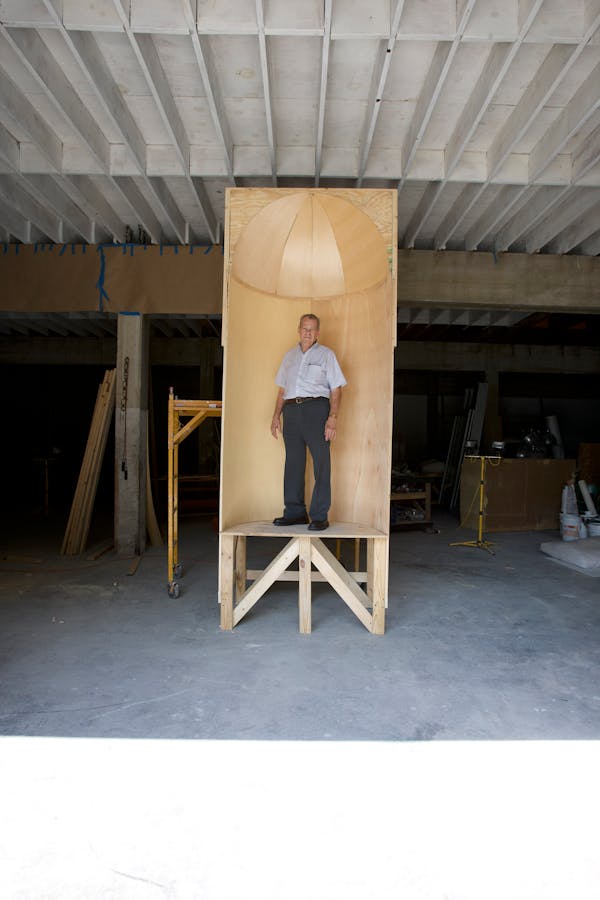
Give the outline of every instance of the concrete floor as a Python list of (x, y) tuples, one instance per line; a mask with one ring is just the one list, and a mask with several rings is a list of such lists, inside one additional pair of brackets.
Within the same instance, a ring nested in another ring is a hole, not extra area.
[[(0, 568), (0, 793), (6, 813), (0, 826), (0, 856), (9, 898), (158, 897), (226, 899), (235, 897), (378, 898), (398, 891), (410, 899), (479, 900), (483, 897), (599, 897), (600, 869), (591, 815), (600, 807), (600, 582), (554, 563), (539, 552), (539, 544), (558, 533), (495, 534), (496, 555), (448, 543), (473, 537), (439, 512), (436, 534), (400, 529), (391, 536), (389, 606), (384, 637), (371, 636), (327, 585), (313, 588), (313, 634), (298, 634), (297, 595), (290, 584), (276, 585), (231, 633), (220, 632), (216, 595), (218, 538), (205, 520), (181, 521), (182, 595), (175, 601), (166, 595), (166, 550), (150, 548), (132, 576), (131, 563), (109, 552), (95, 561), (58, 555), (59, 538), (39, 520), (24, 538), (18, 531), (2, 536)], [(270, 560), (279, 541), (250, 542), (249, 566), (258, 568)]]

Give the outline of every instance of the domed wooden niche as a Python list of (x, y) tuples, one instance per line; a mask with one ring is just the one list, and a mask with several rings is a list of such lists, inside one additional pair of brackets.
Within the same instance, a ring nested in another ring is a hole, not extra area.
[(368, 290), (384, 283), (388, 276), (388, 260), (382, 237), (372, 219), (353, 204), (337, 196), (315, 190), (286, 196), (274, 201), (257, 213), (244, 229), (236, 246), (232, 267), (232, 275), (237, 280), (259, 291), (283, 297), (302, 298), (324, 298)]
[[(349, 385), (344, 388), (337, 438), (332, 447), (332, 521), (362, 524), (388, 533), (389, 513), (396, 292), (396, 196), (396, 191), (340, 190), (230, 189), (225, 229), (226, 270), (224, 312), (224, 364), (221, 489), (221, 530), (247, 522), (270, 521), (283, 510), (284, 441), (272, 439), (269, 429), (277, 389), (273, 381), (284, 353), (296, 343), (299, 316), (311, 311), (321, 318), (321, 342), (335, 350)], [(313, 489), (309, 472), (307, 491)]]

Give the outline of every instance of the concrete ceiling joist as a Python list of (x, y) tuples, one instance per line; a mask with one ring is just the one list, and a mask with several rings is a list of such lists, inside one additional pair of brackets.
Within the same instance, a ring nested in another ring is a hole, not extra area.
[(579, 210), (575, 219), (561, 232), (560, 236), (549, 242), (546, 248), (546, 252), (564, 254), (583, 244), (597, 232), (600, 221), (600, 202), (598, 199), (587, 211)]
[[(448, 142), (444, 156), (444, 178), (435, 184), (434, 190), (430, 191), (427, 201), (421, 213), (421, 219), (412, 223), (409, 232), (409, 239), (412, 245), (448, 180), (456, 168), (468, 144), (493, 100), (531, 26), (544, 0), (532, 0), (525, 14), (515, 41), (508, 45), (496, 44), (492, 46), (481, 75), (478, 79)], [(434, 237), (434, 248), (439, 249), (444, 246), (448, 229), (442, 227)]]
[[(18, 239), (21, 243), (27, 244), (31, 242), (32, 231), (31, 230), (31, 223), (28, 219), (15, 209), (6, 204), (0, 208), (0, 222), (8, 234), (13, 236)], [(0, 189), (0, 197), (2, 196)]]
[(37, 32), (31, 29), (8, 29), (0, 26), (0, 33), (15, 53), (37, 85), (58, 111), (73, 128), (98, 164), (102, 171), (108, 173), (110, 169), (110, 145), (94, 119)]
[[(571, 197), (591, 193), (600, 183), (600, 0), (578, 0), (566, 7), (555, 0), (511, 0), (500, 8), (497, 0), (432, 0), (426, 4), (396, 0), (308, 0), (298, 5), (279, 0), (154, 0), (144, 4), (127, 0), (8, 0), (0, 5), (0, 169), (60, 220), (64, 239), (123, 240), (125, 227), (140, 224), (156, 239), (181, 242), (219, 240), (224, 211), (223, 185), (234, 184), (234, 164), (248, 186), (275, 185), (280, 174), (290, 187), (323, 184), (322, 169), (330, 186), (400, 187), (399, 218), (401, 245), (438, 250), (452, 249), (526, 251), (538, 247), (545, 254), (594, 252), (593, 195), (585, 204), (591, 208), (572, 219)], [(50, 237), (5, 198), (0, 218), (0, 237), (45, 241)], [(132, 179), (137, 191), (112, 179)]]
[(141, 225), (154, 243), (162, 243), (164, 238), (162, 226), (149, 203), (136, 183), (134, 177), (128, 176), (114, 176), (113, 183), (131, 209), (136, 220), (134, 225)]
[[(434, 238), (435, 249), (443, 249), (458, 227), (476, 203), (490, 181), (497, 177), (502, 167), (515, 147), (548, 102), (558, 87), (574, 65), (600, 25), (600, 11), (590, 23), (581, 41), (576, 46), (556, 44), (552, 47), (546, 56), (536, 76), (532, 81), (487, 152), (488, 168), (486, 183), (482, 185), (479, 190), (473, 190), (460, 208), (454, 208), (451, 222), (446, 223), (446, 227), (439, 229)], [(596, 159), (592, 149), (584, 162), (580, 162), (580, 169), (577, 175), (573, 174), (573, 182), (595, 164)], [(585, 142), (587, 151), (589, 142)]]
[(113, 240), (119, 242), (124, 239), (125, 229), (125, 223), (117, 216), (112, 207), (90, 177), (83, 175), (72, 175), (61, 180), (63, 190), (92, 218), (98, 221), (105, 230), (112, 236)]
[(0, 175), (0, 196), (8, 206), (13, 208), (23, 219), (31, 221), (47, 236), (56, 243), (63, 243), (63, 230), (62, 221), (29, 193), (24, 187), (11, 176)]
[(47, 125), (29, 101), (5, 73), (0, 80), (0, 107), (8, 118), (17, 124), (18, 129), (27, 133), (42, 155), (47, 161), (53, 171), (62, 172), (63, 145), (56, 135)]
[[(161, 63), (152, 35), (134, 33), (129, 23), (129, 11), (125, 9), (122, 0), (112, 0), (120, 18), (123, 29), (128, 39), (160, 115), (162, 121), (178, 157), (184, 177), (188, 183), (212, 241), (216, 241), (217, 224), (215, 215), (209, 203), (206, 194), (197, 190), (197, 181), (190, 176), (190, 147), (186, 132)], [(176, 209), (172, 198), (165, 202), (168, 192), (165, 186), (157, 193), (158, 180), (153, 186), (156, 196), (168, 218), (178, 240), (182, 243), (187, 243), (187, 235), (184, 220)]]
[(515, 243), (539, 222), (543, 220), (561, 199), (565, 197), (568, 187), (541, 187), (536, 190), (525, 205), (515, 215), (497, 234), (495, 242), (495, 251), (500, 252), (505, 251)]
[(275, 140), (270, 81), (264, 15), (263, 0), (255, 0), (260, 64), (264, 99), (265, 117), (269, 156), (271, 167), (271, 177), (273, 186), (277, 186), (277, 163), (275, 145)]
[(196, 27), (196, 17), (192, 4), (192, 0), (181, 0), (181, 5), (201, 78), (213, 126), (218, 139), (225, 164), (227, 177), (231, 185), (235, 187), (235, 181), (233, 163), (233, 142), (231, 137), (220, 89), (209, 45), (205, 37), (200, 36)]
[(22, 182), (27, 191), (40, 203), (51, 208), (62, 221), (64, 225), (70, 226), (70, 230), (76, 233), (87, 243), (95, 243), (95, 222), (85, 215), (76, 203), (72, 201), (64, 191), (60, 181), (55, 180), (53, 176), (43, 175), (27, 175)]
[(506, 216), (521, 199), (528, 188), (507, 186), (500, 188), (499, 194), (490, 203), (487, 208), (465, 235), (465, 250), (472, 251), (481, 245), (489, 234), (494, 231)]
[(395, 0), (389, 40), (380, 42), (375, 67), (374, 67), (362, 136), (360, 143), (360, 152), (357, 182), (357, 187), (361, 188), (366, 168), (370, 151), (390, 69), (393, 55), (396, 45), (401, 18), (406, 0)]
[(323, 142), (326, 104), (331, 36), (332, 14), (332, 0), (324, 0), (324, 22), (321, 55), (321, 70), (320, 75), (315, 156), (315, 186), (319, 186), (322, 162)]
[[(546, 216), (545, 221), (529, 232), (526, 236), (526, 252), (531, 253), (537, 252), (568, 228), (580, 217), (585, 215), (590, 209), (597, 209), (600, 201), (600, 189), (583, 192), (575, 188), (567, 193), (558, 204), (554, 204), (551, 216)], [(585, 235), (586, 239), (596, 228), (591, 226)], [(598, 218), (594, 221), (598, 224)]]
[[(52, 0), (43, 0), (54, 21), (86, 77), (96, 96), (120, 133), (124, 143), (138, 166), (141, 177), (145, 179), (149, 194), (162, 212), (170, 232), (182, 242), (186, 241), (187, 230), (183, 217), (164, 184), (159, 185), (147, 177), (147, 157), (146, 144), (138, 127), (129, 111), (93, 36), (89, 33), (67, 30)], [(144, 222), (150, 222), (157, 217), (145, 200), (136, 211), (137, 219), (152, 236), (153, 240), (161, 241), (162, 237), (162, 226), (154, 224), (150, 227)], [(153, 55), (145, 38), (151, 41), (150, 36), (142, 36), (140, 43), (129, 29), (128, 35), (133, 46), (139, 48), (140, 44), (144, 45), (148, 59)], [(161, 83), (160, 90), (152, 81), (155, 97), (164, 97)], [(138, 59), (144, 59), (142, 50), (138, 50)], [(189, 150), (187, 172), (189, 178)], [(118, 0), (114, 2), (122, 9)]]

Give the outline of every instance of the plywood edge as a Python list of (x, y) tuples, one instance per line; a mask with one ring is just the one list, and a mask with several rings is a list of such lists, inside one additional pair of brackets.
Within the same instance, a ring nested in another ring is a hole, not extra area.
[(332, 538), (380, 538), (389, 537), (386, 533), (370, 526), (357, 523), (351, 523), (331, 522), (330, 527), (324, 531), (308, 531), (307, 526), (276, 526), (266, 521), (241, 523), (221, 530), (221, 534), (228, 535), (237, 535), (263, 537), (276, 537), (280, 538), (301, 537), (319, 538), (323, 539)]

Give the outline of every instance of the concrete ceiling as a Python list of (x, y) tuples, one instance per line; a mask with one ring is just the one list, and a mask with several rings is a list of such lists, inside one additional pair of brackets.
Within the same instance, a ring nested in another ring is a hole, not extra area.
[(302, 186), (399, 187), (399, 243), (401, 247), (585, 254), (600, 254), (600, 0), (234, 0), (2, 0), (0, 7), (0, 240), (29, 243), (122, 241), (146, 236), (154, 242), (219, 242), (226, 186)]

